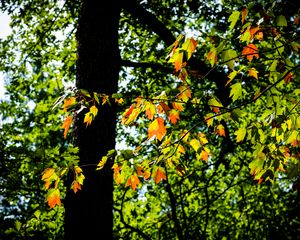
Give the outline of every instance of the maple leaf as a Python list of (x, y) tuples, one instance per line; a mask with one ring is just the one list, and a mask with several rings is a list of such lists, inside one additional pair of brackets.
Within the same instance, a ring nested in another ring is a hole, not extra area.
[(47, 201), (50, 208), (54, 208), (56, 205), (61, 206), (60, 194), (58, 189), (51, 189), (48, 193), (47, 197)]
[(231, 22), (229, 28), (232, 30), (237, 22), (240, 15), (240, 12), (238, 11), (233, 11), (231, 15), (229, 17), (228, 21)]
[(73, 182), (71, 186), (71, 188), (74, 192), (75, 193), (79, 190), (81, 190), (81, 184), (78, 183), (80, 182), (74, 181)]
[(206, 162), (207, 162), (209, 157), (210, 153), (209, 149), (208, 149), (204, 147), (202, 151), (201, 149), (201, 152), (199, 156), (200, 159)]
[(163, 180), (166, 180), (166, 175), (164, 171), (161, 167), (157, 167), (157, 168), (154, 172), (154, 177), (153, 175), (155, 183), (157, 184)]
[(93, 119), (93, 115), (92, 114), (91, 115), (89, 111), (87, 114), (86, 112), (84, 119), (84, 123), (86, 123), (86, 127), (87, 126), (91, 125), (91, 123)]
[(233, 102), (242, 97), (242, 84), (240, 83), (236, 83), (232, 85), (231, 86), (230, 97), (232, 97)]
[(64, 121), (62, 125), (62, 127), (64, 130), (64, 138), (65, 140), (68, 133), (68, 131), (73, 121), (73, 120), (72, 116), (67, 116)]
[(258, 49), (255, 45), (251, 43), (252, 44), (249, 44), (243, 48), (242, 55), (246, 55), (248, 60), (251, 61), (252, 61), (253, 57), (259, 58)]
[(67, 99), (65, 99), (63, 106), (63, 111), (66, 112), (67, 112), (69, 107), (75, 103), (76, 101), (75, 97), (71, 97)]
[(150, 102), (146, 102), (145, 105), (146, 114), (148, 118), (148, 119), (153, 120), (153, 118), (156, 112), (156, 108), (154, 104)]
[(249, 76), (253, 76), (254, 78), (258, 79), (258, 71), (254, 68), (250, 68), (248, 72), (248, 73)]
[(186, 102), (192, 97), (191, 94), (190, 88), (187, 86), (180, 86), (178, 89), (180, 92), (178, 96), (178, 98), (185, 102)]
[(217, 55), (217, 51), (215, 47), (214, 47), (211, 49), (210, 50), (207, 56), (207, 59), (211, 65), (212, 68), (215, 64), (216, 64), (218, 60)]
[(241, 11), (242, 19), (241, 18), (242, 24), (243, 24), (248, 13), (248, 11), (246, 7), (243, 7)]
[(148, 133), (148, 139), (152, 139), (150, 138), (154, 137), (161, 141), (165, 135), (167, 131), (166, 130), (165, 125), (164, 127), (164, 122), (163, 118), (159, 117), (153, 121), (153, 122), (149, 124)]
[(220, 136), (224, 136), (225, 138), (226, 135), (224, 127), (222, 124), (219, 124), (216, 128), (216, 133)]
[(236, 136), (236, 141), (239, 142), (243, 141), (245, 137), (247, 132), (245, 128), (240, 128), (234, 133)]
[(130, 187), (134, 190), (136, 190), (136, 188), (140, 183), (140, 182), (139, 178), (135, 175), (131, 175), (128, 179), (125, 185), (125, 187), (130, 186), (132, 186)]
[(54, 175), (55, 171), (55, 169), (53, 168), (48, 168), (44, 170), (42, 174), (42, 180), (47, 181)]
[(157, 109), (159, 113), (163, 113), (163, 112), (167, 115), (168, 115), (170, 110), (171, 110), (169, 106), (165, 103), (164, 102), (160, 102), (158, 106), (157, 105)]
[(176, 124), (179, 119), (180, 121), (179, 112), (174, 109), (172, 109), (169, 114), (169, 118), (172, 124), (173, 122), (174, 126)]
[(192, 139), (190, 142), (190, 144), (195, 151), (196, 152), (198, 152), (199, 148), (201, 147), (200, 142), (196, 139)]
[(197, 44), (197, 42), (193, 39), (195, 38), (189, 38), (187, 39), (186, 39), (184, 43), (182, 45), (182, 49), (186, 51), (187, 53), (187, 61), (191, 56), (194, 51), (195, 51)]
[(184, 111), (184, 104), (183, 103), (173, 102), (172, 103), (173, 108), (179, 111)]

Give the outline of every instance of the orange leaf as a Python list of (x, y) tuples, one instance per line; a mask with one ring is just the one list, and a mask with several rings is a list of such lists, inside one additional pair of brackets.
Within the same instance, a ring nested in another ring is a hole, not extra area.
[(252, 61), (253, 57), (259, 58), (258, 49), (255, 45), (251, 43), (252, 44), (249, 44), (243, 48), (242, 55), (246, 55), (248, 60), (251, 61)]
[(216, 64), (218, 59), (217, 58), (217, 51), (215, 47), (213, 47), (209, 52), (207, 56), (207, 59), (210, 63), (212, 68), (215, 64)]
[(170, 110), (170, 108), (166, 103), (162, 102), (161, 101), (157, 107), (159, 113), (161, 113), (165, 112), (166, 115), (168, 115)]
[(179, 111), (184, 111), (184, 105), (183, 107), (184, 104), (183, 103), (173, 102), (172, 103), (173, 108)]
[(71, 97), (67, 99), (65, 99), (63, 106), (63, 111), (66, 112), (67, 112), (69, 106), (75, 103), (76, 101), (75, 97)]
[(79, 190), (81, 190), (81, 186), (77, 181), (73, 181), (71, 188), (74, 192), (75, 193)]
[(137, 185), (141, 184), (140, 183), (140, 182), (137, 176), (135, 175), (131, 175), (128, 179), (125, 186), (127, 187), (128, 186), (132, 186), (130, 187), (134, 190), (136, 190)]
[(149, 124), (148, 133), (148, 139), (150, 139), (154, 136), (156, 138), (161, 141), (165, 135), (166, 133), (166, 129), (164, 125), (164, 121), (163, 118), (159, 117), (153, 121), (153, 122)]
[(179, 119), (180, 121), (179, 112), (174, 109), (173, 108), (170, 112), (169, 117), (170, 121), (175, 125), (176, 124)]
[(225, 137), (226, 136), (224, 126), (221, 124), (219, 124), (216, 128), (216, 133), (220, 136), (224, 136)]
[(248, 11), (246, 7), (243, 7), (241, 11), (242, 19), (241, 18), (242, 24), (243, 24), (248, 13)]
[(50, 191), (47, 197), (47, 201), (50, 208), (54, 208), (56, 205), (61, 206), (61, 203), (59, 191), (58, 189), (53, 189), (55, 190)]
[(71, 123), (72, 125), (73, 120), (72, 116), (67, 116), (64, 121), (62, 125), (62, 127), (64, 130), (64, 137), (65, 139), (68, 133), (68, 129), (69, 130)]
[(166, 175), (164, 171), (161, 167), (158, 167), (154, 173), (154, 180), (157, 185), (160, 181), (165, 180), (166, 180)]

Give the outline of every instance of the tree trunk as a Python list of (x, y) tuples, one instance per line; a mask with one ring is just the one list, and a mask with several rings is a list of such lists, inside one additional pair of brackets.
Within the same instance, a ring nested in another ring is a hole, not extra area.
[[(75, 194), (68, 189), (65, 203), (65, 239), (113, 239), (113, 180), (111, 166), (108, 165), (100, 171), (96, 171), (96, 166), (103, 155), (106, 155), (107, 151), (115, 148), (116, 122), (116, 114), (115, 107), (106, 104), (100, 108), (97, 116), (90, 126), (86, 127), (83, 123), (84, 112), (81, 113), (76, 123), (77, 133), (77, 146), (79, 147), (80, 165), (86, 178), (83, 185), (82, 189)], [(105, 3), (105, 6), (98, 1), (90, 0), (83, 0), (80, 11), (77, 33), (77, 50), (78, 54), (77, 67), (77, 88), (100, 93), (111, 94), (117, 91), (120, 60), (118, 45), (118, 27), (120, 12), (119, 4), (118, 0), (113, 0)]]

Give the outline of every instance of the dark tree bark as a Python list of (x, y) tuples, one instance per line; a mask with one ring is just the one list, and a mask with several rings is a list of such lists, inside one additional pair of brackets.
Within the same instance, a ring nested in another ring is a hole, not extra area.
[[(97, 116), (90, 126), (86, 127), (83, 123), (84, 112), (81, 113), (76, 123), (77, 132), (76, 135), (80, 158), (80, 165), (86, 178), (82, 190), (75, 194), (68, 190), (65, 202), (65, 239), (113, 239), (113, 180), (111, 166), (108, 165), (100, 171), (95, 171), (96, 167), (102, 156), (115, 147), (116, 125), (116, 110), (114, 106), (110, 106), (107, 104), (100, 108)], [(118, 0), (113, 0), (105, 3), (105, 5), (98, 1), (90, 0), (83, 0), (80, 11), (77, 33), (78, 54), (77, 67), (77, 88), (100, 93), (111, 94), (117, 91), (120, 60), (118, 45), (118, 27), (120, 12)]]

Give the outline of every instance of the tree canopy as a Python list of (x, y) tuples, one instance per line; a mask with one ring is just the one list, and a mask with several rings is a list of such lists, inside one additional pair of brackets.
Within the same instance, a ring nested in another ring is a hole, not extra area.
[(0, 68), (5, 75), (6, 96), (1, 101), (0, 190), (0, 208), (1, 239), (70, 239), (104, 231), (110, 239), (298, 239), (300, 228), (299, 213), (300, 161), (300, 110), (299, 49), (300, 11), (298, 1), (175, 1), (171, 0), (157, 1), (117, 1), (101, 7), (90, 1), (27, 1), (2, 1), (1, 10), (11, 17), (12, 34), (1, 42)]

